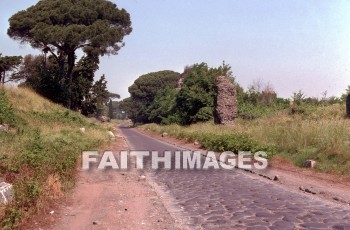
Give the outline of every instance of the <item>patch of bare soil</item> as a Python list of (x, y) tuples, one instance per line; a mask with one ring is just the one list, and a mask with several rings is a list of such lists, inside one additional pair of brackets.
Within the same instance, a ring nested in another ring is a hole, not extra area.
[[(322, 173), (312, 169), (300, 168), (294, 165), (289, 161), (276, 156), (273, 160), (269, 161), (269, 169), (257, 172), (263, 178), (268, 178), (272, 179), (276, 177), (277, 179), (274, 183), (278, 184), (292, 191), (292, 190), (304, 192), (312, 194), (316, 197), (322, 199), (341, 205), (350, 206), (350, 175), (344, 176)], [(181, 147), (182, 146), (194, 150), (203, 150), (198, 143), (189, 143), (184, 140), (180, 140), (176, 138), (168, 136), (163, 136), (153, 132), (139, 128), (140, 132), (159, 140), (166, 142), (173, 145)]]
[[(74, 188), (61, 204), (54, 205), (48, 212), (37, 216), (29, 223), (23, 229), (75, 229), (142, 229), (181, 229), (180, 225), (168, 212), (164, 206), (161, 199), (149, 182), (147, 177), (140, 177), (142, 172), (131, 169), (127, 171), (118, 170), (100, 171), (94, 169), (90, 171), (79, 171), (76, 188)], [(116, 134), (116, 141), (111, 145), (109, 150), (116, 151), (125, 150), (129, 149), (127, 144), (117, 129)]]

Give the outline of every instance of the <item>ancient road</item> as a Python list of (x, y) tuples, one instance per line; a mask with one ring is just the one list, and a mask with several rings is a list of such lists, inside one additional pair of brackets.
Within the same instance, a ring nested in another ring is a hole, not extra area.
[[(350, 208), (340, 206), (314, 198), (312, 195), (289, 191), (280, 186), (246, 173), (241, 170), (162, 170), (151, 172), (153, 180), (172, 198), (175, 206), (180, 210), (185, 223), (192, 229), (350, 229)], [(130, 128), (121, 128), (122, 133), (126, 138), (132, 150), (156, 150), (161, 152), (167, 150), (180, 150), (176, 147), (150, 138)]]

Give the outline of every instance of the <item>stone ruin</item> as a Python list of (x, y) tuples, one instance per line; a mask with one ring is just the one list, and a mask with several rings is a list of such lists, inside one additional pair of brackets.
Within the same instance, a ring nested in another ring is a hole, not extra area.
[(346, 112), (347, 118), (350, 118), (350, 93), (349, 93), (346, 100)]
[(237, 105), (236, 92), (236, 88), (233, 82), (229, 77), (223, 76), (218, 76), (216, 79), (216, 93), (217, 95), (214, 102), (215, 103), (215, 107), (214, 118), (216, 124), (230, 125), (234, 125), (236, 119), (238, 114), (237, 113)]
[(187, 76), (190, 71), (192, 67), (193, 66), (186, 66), (183, 73), (180, 76), (177, 82), (176, 89), (177, 90), (179, 91), (182, 87), (184, 82), (185, 77)]

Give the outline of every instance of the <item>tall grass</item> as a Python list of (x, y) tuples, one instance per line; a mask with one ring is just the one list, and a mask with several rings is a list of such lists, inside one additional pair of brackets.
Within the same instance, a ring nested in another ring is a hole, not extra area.
[[(305, 113), (300, 115), (289, 115), (287, 111), (281, 111), (272, 115), (253, 120), (242, 120), (238, 119), (236, 125), (232, 127), (228, 127), (215, 125), (211, 122), (195, 124), (187, 127), (182, 127), (177, 125), (161, 126), (150, 124), (142, 127), (159, 133), (166, 132), (173, 136), (190, 141), (198, 140), (202, 146), (211, 150), (231, 151), (236, 149), (227, 149), (230, 139), (236, 139), (236, 142), (242, 142), (242, 140), (237, 140), (236, 136), (243, 136), (254, 144), (249, 146), (250, 150), (263, 150), (268, 151), (270, 157), (277, 155), (290, 159), (298, 166), (302, 166), (305, 160), (310, 159), (318, 160), (317, 169), (324, 172), (329, 172), (339, 174), (350, 174), (350, 120), (345, 118), (345, 105), (335, 104), (335, 105), (307, 108)], [(206, 145), (203, 142), (203, 137), (217, 139), (218, 136), (221, 140), (215, 142), (221, 146)]]
[[(6, 181), (13, 184), (15, 191), (14, 201), (5, 207), (0, 207), (1, 229), (15, 229), (20, 227), (21, 223), (27, 219), (34, 213), (44, 209), (50, 200), (58, 198), (63, 192), (69, 189), (74, 185), (75, 179), (74, 174), (81, 151), (89, 149), (97, 149), (108, 143), (107, 125), (102, 126), (95, 121), (88, 119), (77, 113), (68, 110), (41, 97), (29, 89), (19, 88), (0, 88), (0, 101), (4, 109), (0, 110), (1, 122), (11, 124), (10, 132), (0, 132), (0, 177)], [(85, 133), (79, 132), (81, 127), (87, 128)]]

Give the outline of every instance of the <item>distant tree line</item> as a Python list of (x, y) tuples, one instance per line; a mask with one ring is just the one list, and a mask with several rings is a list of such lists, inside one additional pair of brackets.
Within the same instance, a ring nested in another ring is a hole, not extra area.
[(212, 120), (214, 112), (214, 100), (216, 96), (215, 87), (215, 78), (220, 75), (229, 76), (236, 87), (237, 94), (238, 116), (243, 119), (253, 119), (279, 111), (285, 110), (292, 114), (305, 112), (305, 106), (315, 106), (332, 104), (344, 102), (348, 93), (344, 94), (341, 98), (332, 97), (328, 98), (324, 95), (323, 99), (313, 98), (306, 98), (302, 91), (294, 93), (290, 99), (278, 97), (272, 86), (261, 81), (255, 81), (245, 90), (237, 83), (232, 75), (231, 67), (223, 62), (223, 65), (215, 68), (208, 67), (207, 63), (201, 63), (186, 68), (183, 74), (178, 73), (171, 71), (162, 71), (149, 73), (139, 77), (129, 89), (130, 97), (125, 99), (120, 103), (120, 107), (134, 123), (149, 123), (170, 124), (174, 123), (185, 125)]
[[(201, 63), (186, 68), (183, 74), (176, 73), (171, 71), (161, 71), (140, 76), (129, 89), (130, 97), (121, 101), (121, 108), (125, 110), (129, 118), (135, 123), (148, 123), (152, 122), (156, 123), (167, 124), (176, 123), (186, 125), (197, 122), (207, 121), (213, 119), (215, 92), (215, 78), (220, 75), (230, 76), (233, 82), (235, 81), (232, 75), (230, 66), (224, 64), (216, 68), (211, 68), (205, 63)], [(235, 82), (239, 92), (238, 100), (243, 99), (243, 89)], [(178, 86), (179, 82), (181, 82), (181, 87)]]

